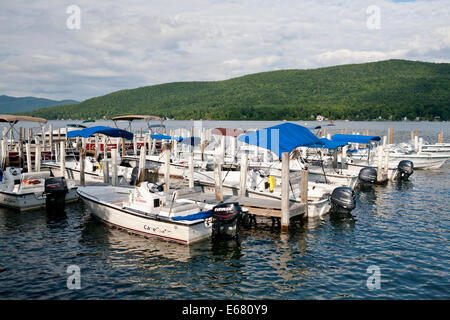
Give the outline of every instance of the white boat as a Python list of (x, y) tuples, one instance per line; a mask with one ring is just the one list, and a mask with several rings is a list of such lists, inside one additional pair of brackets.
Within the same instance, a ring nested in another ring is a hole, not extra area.
[(162, 192), (154, 191), (152, 184), (145, 182), (138, 187), (89, 186), (85, 187), (79, 187), (78, 194), (85, 203), (93, 216), (110, 225), (144, 236), (153, 237), (185, 244), (190, 244), (211, 237), (211, 225), (206, 219), (186, 220), (174, 220), (173, 217), (192, 215), (206, 209), (211, 209), (212, 206), (183, 199), (178, 199), (174, 196), (167, 195)]
[[(45, 207), (46, 203), (45, 188), (45, 180), (50, 178), (50, 172), (47, 171), (23, 173), (21, 168), (8, 167), (2, 173), (0, 184), (0, 205), (21, 211), (25, 211)], [(67, 183), (68, 192), (65, 198), (66, 202), (75, 201), (77, 198), (76, 187), (73, 181), (69, 180)]]
[[(413, 162), (414, 168), (416, 170), (426, 170), (439, 168), (450, 158), (449, 154), (442, 153), (422, 152), (410, 152), (399, 146), (390, 145), (385, 147), (389, 152), (389, 168), (395, 168), (401, 160), (408, 160)], [(353, 164), (365, 164), (368, 166), (376, 166), (377, 156), (377, 149), (370, 151), (367, 148), (354, 153), (349, 157), (349, 161)], [(371, 158), (367, 162), (367, 157), (370, 152), (371, 154)], [(383, 147), (381, 145), (377, 148)]]
[[(331, 208), (330, 197), (336, 186), (320, 183), (308, 182), (308, 218), (317, 217), (322, 216), (329, 212)], [(249, 198), (273, 200), (281, 201), (281, 184), (275, 185), (271, 192), (266, 178), (261, 177), (256, 170), (249, 170), (247, 177), (247, 188), (246, 193)], [(240, 184), (240, 171), (223, 171), (221, 175), (223, 178), (222, 187), (225, 195), (235, 195), (239, 194)], [(215, 189), (214, 172), (209, 171), (207, 172), (194, 172), (194, 179), (198, 184), (202, 186), (205, 193), (215, 193)], [(299, 188), (290, 188), (290, 201), (293, 202), (301, 203), (300, 192)], [(281, 175), (277, 180), (281, 182)]]
[[(85, 164), (84, 169), (86, 182), (104, 182), (104, 169), (101, 164), (93, 157), (89, 156), (85, 158)], [(70, 179), (80, 181), (80, 163), (74, 159), (70, 159), (65, 162), (65, 168), (66, 176)], [(118, 184), (129, 184), (131, 180), (133, 168), (125, 167), (121, 166), (117, 166)], [(43, 162), (42, 166), (48, 168), (52, 174), (56, 176), (61, 174), (61, 166), (59, 162), (53, 161), (46, 161), (48, 162)], [(111, 169), (109, 171), (110, 182), (112, 178)]]

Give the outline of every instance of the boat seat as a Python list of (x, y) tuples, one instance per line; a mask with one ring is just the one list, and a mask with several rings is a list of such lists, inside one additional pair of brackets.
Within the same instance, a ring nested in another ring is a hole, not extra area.
[(21, 178), (23, 179), (21, 180), (34, 179), (45, 179), (50, 177), (50, 171), (42, 171), (38, 172), (30, 172), (22, 173)]
[(167, 212), (171, 211), (171, 214), (174, 214), (184, 212), (190, 210), (199, 209), (197, 210), (201, 211), (198, 206), (197, 204), (193, 203), (181, 202), (183, 203), (176, 202), (172, 205), (172, 209), (171, 206), (171, 202), (168, 202), (166, 206), (161, 207), (161, 211)]

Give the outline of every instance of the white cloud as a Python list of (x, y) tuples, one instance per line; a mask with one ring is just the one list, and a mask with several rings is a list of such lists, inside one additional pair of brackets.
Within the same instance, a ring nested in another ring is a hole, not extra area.
[[(418, 1), (397, 3), (383, 0), (344, 1), (288, 0), (280, 2), (253, 0), (231, 1), (196, 0), (188, 1), (163, 0), (118, 2), (77, 0), (76, 4), (81, 8), (81, 30), (68, 30), (66, 24), (68, 3), (55, 0), (32, 2), (19, 0), (0, 3), (0, 90), (2, 94), (43, 96), (60, 99), (66, 98), (83, 99), (108, 93), (117, 90), (173, 81), (221, 80), (250, 73), (280, 69), (311, 68), (347, 63), (357, 63), (395, 58), (442, 62), (450, 62), (450, 30), (448, 0)], [(370, 4), (380, 7), (381, 30), (370, 30), (365, 26), (368, 16), (366, 9)]]

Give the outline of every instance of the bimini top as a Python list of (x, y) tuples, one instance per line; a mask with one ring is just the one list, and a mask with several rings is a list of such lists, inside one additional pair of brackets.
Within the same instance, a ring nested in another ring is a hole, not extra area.
[(117, 116), (112, 118), (113, 121), (122, 120), (132, 121), (135, 120), (165, 120), (162, 118), (157, 116), (143, 115), (125, 115), (123, 116)]
[(231, 128), (215, 128), (212, 130), (212, 134), (218, 135), (227, 136), (237, 137), (242, 134), (246, 132), (243, 130)]
[(311, 145), (310, 147), (318, 148), (333, 149), (333, 150), (344, 146), (348, 144), (347, 142), (343, 141), (333, 141), (326, 138), (320, 138), (319, 140), (324, 144), (319, 144)]
[(368, 143), (372, 141), (379, 141), (382, 139), (378, 136), (374, 136), (356, 135), (338, 134), (336, 134), (332, 136), (332, 140), (335, 141), (345, 142), (350, 143), (359, 143), (364, 144)]
[(133, 140), (133, 134), (130, 132), (121, 129), (102, 126), (93, 126), (95, 127), (91, 127), (80, 130), (69, 131), (67, 134), (68, 139), (69, 138), (82, 137), (87, 138), (96, 134), (101, 134), (112, 137), (117, 137), (124, 138), (128, 140)]
[(323, 143), (308, 129), (299, 125), (291, 123), (284, 123), (282, 124), (255, 131), (244, 134), (238, 137), (238, 140), (246, 143), (268, 149), (276, 154), (280, 158), (282, 153), (286, 152), (290, 152), (294, 149), (300, 146), (322, 145)]
[(180, 142), (184, 139), (181, 137), (174, 137), (169, 135), (157, 134), (152, 134), (151, 137), (152, 139), (159, 140), (174, 140)]
[(28, 116), (21, 116), (6, 114), (2, 114), (4, 115), (0, 115), (0, 122), (16, 123), (20, 121), (35, 122), (43, 123), (47, 123), (47, 121), (46, 119)]
[(174, 140), (180, 142), (184, 144), (197, 145), (200, 143), (200, 138), (198, 137), (174, 137), (169, 135), (157, 134), (152, 134), (151, 137), (152, 139), (159, 140)]

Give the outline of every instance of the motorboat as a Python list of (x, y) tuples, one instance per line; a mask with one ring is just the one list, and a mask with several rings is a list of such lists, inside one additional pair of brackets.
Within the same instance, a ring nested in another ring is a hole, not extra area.
[[(45, 188), (49, 186), (48, 181), (56, 180), (50, 176), (50, 171), (30, 172), (22, 172), (22, 168), (7, 167), (4, 171), (0, 170), (0, 205), (21, 211), (25, 211), (45, 207), (47, 202), (47, 193)], [(75, 183), (71, 180), (65, 181), (65, 180), (61, 183), (66, 183), (67, 191), (65, 195), (65, 202), (69, 202), (77, 200), (76, 187)]]
[(214, 219), (208, 219), (214, 216), (214, 212), (239, 216), (242, 212), (236, 204), (231, 205), (223, 204), (215, 206), (182, 198), (176, 191), (172, 195), (162, 192), (158, 185), (147, 182), (143, 182), (137, 187), (92, 186), (80, 187), (77, 192), (93, 216), (107, 224), (146, 237), (154, 237), (165, 240), (173, 241), (184, 244), (191, 244), (211, 237), (214, 227)]

